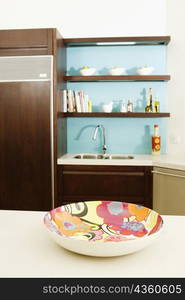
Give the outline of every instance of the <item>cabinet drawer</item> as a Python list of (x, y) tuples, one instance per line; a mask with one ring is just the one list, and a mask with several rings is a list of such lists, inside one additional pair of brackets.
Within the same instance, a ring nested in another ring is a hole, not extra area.
[[(144, 167), (98, 166), (59, 166), (59, 197), (65, 202), (77, 201), (100, 200), (106, 200), (121, 201), (137, 203), (145, 205), (147, 201), (152, 201), (145, 195), (150, 191), (150, 187), (147, 183), (146, 169)], [(151, 206), (151, 203), (148, 205)]]
[(113, 174), (105, 172), (96, 173), (90, 172), (76, 172), (64, 171), (63, 176), (63, 180), (65, 191), (65, 195), (83, 195), (81, 194), (88, 195), (97, 195), (101, 196), (106, 195), (113, 196), (118, 195), (116, 196), (122, 195), (131, 196), (135, 195), (139, 196), (143, 195), (144, 185), (144, 175), (139, 175), (139, 173), (132, 174), (128, 173), (114, 172)]

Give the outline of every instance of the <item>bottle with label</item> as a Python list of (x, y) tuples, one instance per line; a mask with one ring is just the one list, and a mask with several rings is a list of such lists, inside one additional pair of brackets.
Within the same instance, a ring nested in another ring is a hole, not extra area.
[(152, 88), (149, 88), (148, 95), (148, 102), (146, 107), (145, 108), (145, 112), (153, 112), (153, 101)]
[(154, 135), (152, 137), (152, 154), (154, 155), (158, 155), (160, 154), (161, 144), (161, 138), (159, 134), (159, 127), (158, 125), (154, 125)]
[(128, 101), (127, 108), (127, 112), (133, 112), (133, 104), (129, 99)]

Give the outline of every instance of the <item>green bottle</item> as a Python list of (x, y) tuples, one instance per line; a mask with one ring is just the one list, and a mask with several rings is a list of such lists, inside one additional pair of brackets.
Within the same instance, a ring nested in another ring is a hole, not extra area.
[(148, 95), (148, 102), (146, 107), (145, 108), (145, 112), (153, 112), (153, 99), (152, 92), (152, 88), (149, 88)]

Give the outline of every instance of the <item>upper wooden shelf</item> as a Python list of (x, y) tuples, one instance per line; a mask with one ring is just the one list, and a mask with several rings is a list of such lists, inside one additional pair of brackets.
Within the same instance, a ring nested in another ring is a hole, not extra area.
[(166, 117), (170, 117), (170, 113), (167, 112), (155, 113), (135, 112), (129, 112), (125, 113), (117, 112), (106, 113), (104, 112), (86, 112), (80, 113), (76, 112), (72, 113), (67, 113), (59, 112), (58, 115), (58, 117), (112, 117), (110, 118), (114, 117), (139, 118), (157, 118)]
[(94, 82), (105, 81), (103, 82), (110, 81), (166, 81), (170, 80), (170, 75), (147, 75), (143, 76), (139, 75), (130, 75), (112, 76), (108, 75), (100, 76), (97, 75), (93, 76), (64, 76), (64, 81), (73, 82)]
[(167, 45), (170, 41), (170, 36), (146, 36), (142, 37), (103, 37), (83, 38), (72, 38), (64, 39), (64, 43), (67, 47), (71, 47), (92, 46), (125, 46), (146, 45)]

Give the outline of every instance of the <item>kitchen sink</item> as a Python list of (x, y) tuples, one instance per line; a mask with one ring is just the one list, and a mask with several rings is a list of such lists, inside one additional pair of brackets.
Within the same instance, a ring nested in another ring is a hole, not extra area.
[(134, 156), (128, 155), (113, 155), (112, 154), (111, 159), (119, 159), (117, 160), (126, 159), (134, 159)]
[(83, 154), (79, 154), (77, 155), (76, 155), (72, 158), (79, 159), (96, 159), (97, 158), (96, 155), (89, 155)]
[(73, 156), (74, 159), (99, 159), (120, 160), (130, 159), (134, 159), (134, 156), (128, 155), (118, 155), (102, 154), (78, 154)]

